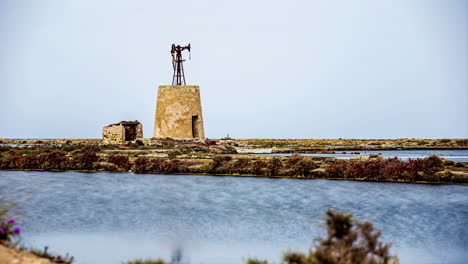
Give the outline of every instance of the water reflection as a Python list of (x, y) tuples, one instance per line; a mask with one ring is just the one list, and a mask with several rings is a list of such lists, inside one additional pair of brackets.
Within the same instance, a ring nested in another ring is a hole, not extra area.
[(52, 252), (63, 254), (70, 252), (77, 260), (77, 264), (116, 263), (133, 259), (162, 258), (180, 263), (242, 263), (246, 257), (256, 257), (278, 262), (283, 251), (289, 249), (306, 251), (311, 245), (313, 237), (325, 234), (323, 213), (329, 207), (354, 213), (359, 220), (371, 220), (383, 233), (383, 241), (393, 243), (393, 252), (399, 253), (403, 263), (463, 263), (468, 257), (468, 229), (464, 228), (468, 223), (468, 186), (354, 182), (347, 181), (309, 180), (220, 177), (179, 175), (149, 175), (65, 172), (61, 173), (0, 171), (0, 190), (13, 198), (22, 198), (27, 193), (31, 197), (19, 203), (24, 212), (24, 243), (39, 248), (48, 245)]
[(183, 256), (183, 249), (181, 247), (177, 247), (172, 251), (171, 262), (175, 264), (182, 264)]

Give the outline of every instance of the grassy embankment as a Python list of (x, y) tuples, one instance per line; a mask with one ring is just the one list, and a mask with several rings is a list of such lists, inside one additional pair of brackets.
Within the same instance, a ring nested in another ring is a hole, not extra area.
[(175, 145), (168, 142), (169, 146), (152, 147), (148, 146), (129, 145), (121, 150), (122, 146), (65, 144), (61, 145), (37, 145), (22, 147), (0, 147), (0, 169), (7, 170), (32, 170), (61, 171), (70, 170), (94, 172), (126, 172), (162, 174), (199, 174), (241, 176), (262, 177), (278, 177), (320, 179), (334, 179), (399, 182), (451, 183), (468, 184), (468, 163), (443, 160), (435, 156), (424, 159), (403, 161), (395, 158), (391, 159), (383, 159), (375, 154), (368, 157), (346, 161), (334, 158), (301, 156), (281, 157), (246, 155), (223, 155), (215, 154), (223, 151), (221, 146), (200, 146), (195, 144)]

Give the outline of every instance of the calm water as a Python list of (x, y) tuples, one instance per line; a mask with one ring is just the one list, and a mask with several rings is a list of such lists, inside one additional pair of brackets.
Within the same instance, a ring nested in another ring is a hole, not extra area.
[[(423, 158), (427, 157), (431, 155), (436, 155), (446, 159), (458, 162), (468, 162), (468, 150), (390, 150), (358, 151), (341, 151), (335, 150), (336, 154), (309, 154), (311, 153), (301, 154), (307, 156), (328, 157), (334, 157), (338, 158), (347, 159), (354, 157), (368, 155), (373, 154), (377, 154), (381, 155), (386, 158), (393, 157), (398, 157), (404, 160), (409, 159)], [(293, 154), (290, 153), (283, 154), (258, 154), (261, 155), (289, 156)], [(350, 154), (356, 152), (360, 154)], [(346, 152), (346, 154), (342, 153)]]
[(279, 262), (282, 250), (290, 249), (305, 250), (310, 247), (313, 238), (324, 233), (323, 213), (328, 207), (351, 212), (359, 219), (373, 221), (376, 227), (382, 230), (384, 241), (393, 243), (392, 251), (398, 253), (403, 263), (468, 263), (468, 186), (353, 182), (349, 181), (308, 180), (166, 175), (150, 175), (66, 172), (61, 173), (0, 171), (0, 192), (18, 201), (23, 212), (22, 223), (24, 229), (23, 244), (36, 247), (50, 246), (52, 251), (62, 254), (69, 252), (76, 257), (78, 264), (92, 264), (121, 263), (125, 260), (137, 258), (162, 257), (169, 260), (180, 251), (183, 261), (193, 263), (242, 263), (246, 257), (253, 256)]

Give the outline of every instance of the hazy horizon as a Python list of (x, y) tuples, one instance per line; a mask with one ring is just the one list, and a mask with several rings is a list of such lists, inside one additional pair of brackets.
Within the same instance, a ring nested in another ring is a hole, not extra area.
[(153, 1), (20, 1), (0, 0), (0, 125), (0, 138), (101, 138), (102, 126), (125, 120), (140, 120), (143, 124), (145, 138), (152, 137), (157, 86), (170, 84), (172, 77), (170, 44), (192, 45), (191, 60), (184, 63), (187, 85), (200, 85), (206, 138), (221, 138), (228, 134), (234, 138), (359, 138), (387, 139), (396, 138), (468, 138), (468, 1), (414, 0), (378, 1), (260, 1), (180, 1), (176, 3)]

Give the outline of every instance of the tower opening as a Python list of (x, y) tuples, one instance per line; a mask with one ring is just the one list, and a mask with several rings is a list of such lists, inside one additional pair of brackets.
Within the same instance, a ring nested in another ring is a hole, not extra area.
[(192, 116), (192, 137), (195, 138), (200, 138), (198, 128), (198, 120), (199, 118), (197, 114), (196, 116)]

